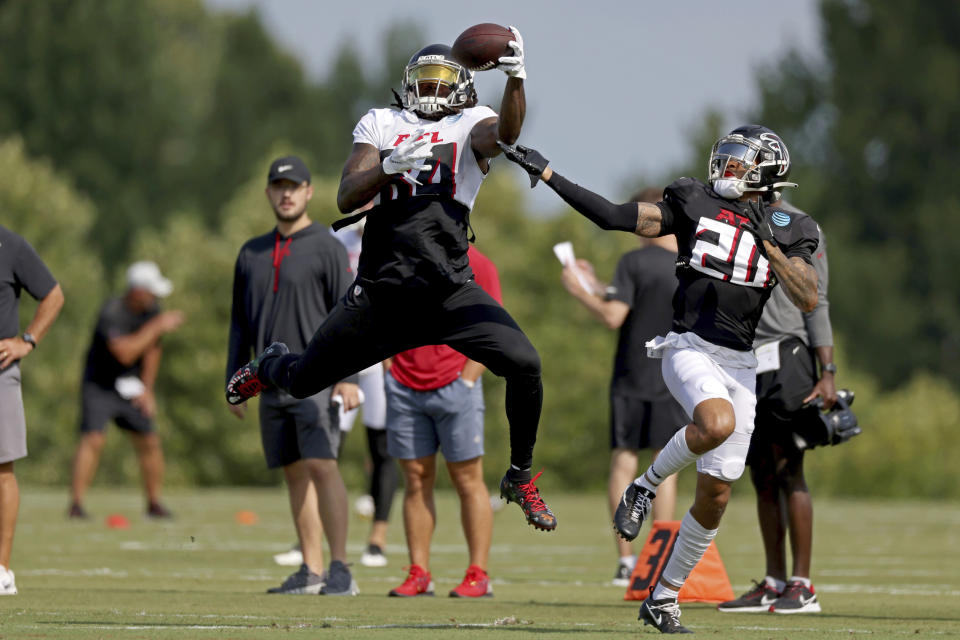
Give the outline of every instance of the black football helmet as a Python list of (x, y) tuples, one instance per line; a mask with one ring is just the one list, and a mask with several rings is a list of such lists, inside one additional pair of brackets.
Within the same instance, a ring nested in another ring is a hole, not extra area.
[(430, 119), (437, 119), (444, 116), (457, 113), (462, 109), (476, 103), (476, 92), (474, 86), (474, 73), (453, 60), (451, 47), (439, 43), (425, 47), (413, 54), (404, 71), (402, 83), (401, 105), (405, 109), (412, 110), (422, 117)]
[(817, 398), (809, 405), (816, 409), (817, 419), (796, 422), (793, 438), (795, 445), (800, 449), (812, 448), (819, 446), (840, 444), (849, 440), (862, 432), (856, 416), (850, 407), (853, 403), (855, 395), (853, 391), (848, 389), (838, 389), (837, 394), (837, 401), (829, 411), (823, 411), (823, 403), (822, 398)]
[[(727, 181), (739, 192), (762, 192), (768, 201), (774, 201), (780, 198), (780, 192), (785, 187), (796, 187), (796, 183), (786, 182), (791, 166), (788, 149), (782, 139), (774, 132), (768, 128), (760, 125), (746, 125), (737, 128), (719, 139), (712, 148), (708, 166), (708, 180), (711, 185), (720, 180)], [(747, 170), (740, 178), (732, 171), (728, 171), (728, 164), (733, 160)]]

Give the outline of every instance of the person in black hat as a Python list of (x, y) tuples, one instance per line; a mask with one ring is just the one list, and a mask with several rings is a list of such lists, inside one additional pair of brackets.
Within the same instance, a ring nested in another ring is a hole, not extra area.
[[(313, 194), (308, 167), (295, 155), (277, 159), (270, 165), (266, 195), (276, 219), (276, 226), (265, 234), (252, 238), (241, 247), (235, 267), (226, 372), (227, 380), (236, 369), (271, 342), (279, 340), (302, 349), (339, 300), (344, 295), (352, 279), (346, 250), (326, 227), (309, 219), (307, 208)], [(259, 407), (261, 439), (268, 468), (283, 468), (303, 559), (300, 569), (268, 593), (291, 594), (355, 595), (358, 589), (345, 560), (348, 516), (347, 495), (337, 462), (340, 437), (337, 397), (348, 411), (360, 402), (355, 375), (300, 399), (274, 388), (263, 394)], [(322, 540), (324, 533), (329, 544), (331, 560), (328, 571), (324, 571)], [(228, 406), (234, 415), (242, 419), (246, 412), (246, 403)]]

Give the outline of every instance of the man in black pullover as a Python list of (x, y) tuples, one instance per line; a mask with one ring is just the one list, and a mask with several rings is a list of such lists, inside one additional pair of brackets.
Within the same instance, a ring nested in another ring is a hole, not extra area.
[[(304, 349), (315, 331), (346, 291), (352, 279), (346, 249), (321, 225), (309, 219), (306, 208), (313, 194), (309, 171), (300, 159), (292, 156), (277, 159), (270, 167), (266, 192), (278, 225), (268, 233), (249, 240), (241, 249), (235, 267), (231, 321), (226, 371), (227, 379), (256, 352), (276, 340)], [(301, 400), (275, 388), (265, 392), (259, 406), (262, 443), (268, 468), (283, 467), (295, 523), (304, 558), (302, 566), (279, 587), (268, 590), (272, 593), (296, 594), (355, 595), (358, 589), (345, 563), (348, 513), (346, 490), (337, 465), (339, 438), (338, 408), (332, 399), (338, 397), (348, 411), (359, 403), (356, 379), (335, 384)], [(331, 561), (329, 571), (324, 573), (321, 537), (325, 532), (330, 548)], [(246, 411), (246, 404), (230, 405), (231, 413), (242, 419)]]

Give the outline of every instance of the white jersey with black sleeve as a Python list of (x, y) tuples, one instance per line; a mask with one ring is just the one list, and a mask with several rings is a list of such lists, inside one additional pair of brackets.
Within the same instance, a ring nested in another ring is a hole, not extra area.
[(374, 109), (364, 115), (354, 130), (354, 143), (373, 145), (383, 159), (396, 147), (420, 129), (430, 138), (432, 157), (426, 161), (430, 167), (414, 175), (421, 186), (404, 179), (405, 174), (396, 174), (377, 194), (375, 201), (380, 207), (371, 211), (367, 219), (357, 276), (366, 286), (378, 284), (411, 288), (438, 287), (442, 289), (449, 285), (460, 285), (470, 280), (472, 275), (467, 257), (469, 214), (486, 174), (472, 148), (471, 135), (474, 127), (483, 120), (497, 116), (489, 107), (473, 107), (435, 121), (424, 119), (409, 111), (393, 109)]

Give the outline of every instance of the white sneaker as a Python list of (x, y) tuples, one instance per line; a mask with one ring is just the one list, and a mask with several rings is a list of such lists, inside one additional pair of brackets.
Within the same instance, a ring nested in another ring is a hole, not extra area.
[(368, 567), (383, 567), (387, 565), (388, 561), (380, 546), (370, 543), (361, 556), (361, 565)]
[(299, 566), (303, 564), (303, 557), (302, 552), (299, 547), (294, 547), (287, 551), (273, 555), (273, 558), (276, 564), (283, 566)]
[(15, 582), (14, 572), (0, 565), (0, 595), (16, 595), (18, 592)]

